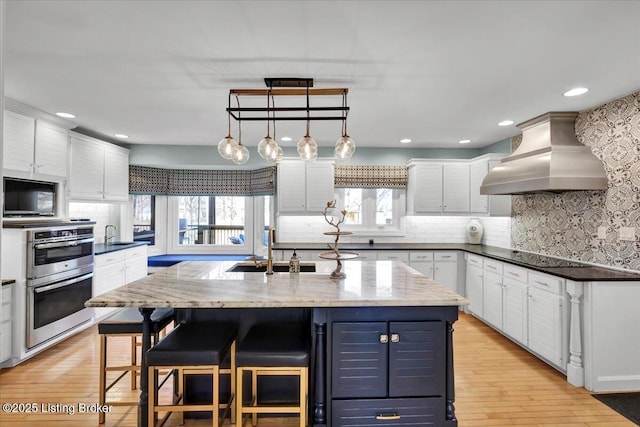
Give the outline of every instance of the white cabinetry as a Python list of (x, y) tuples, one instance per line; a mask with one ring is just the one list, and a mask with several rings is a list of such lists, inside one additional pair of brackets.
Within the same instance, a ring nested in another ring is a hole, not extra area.
[(483, 319), (498, 329), (502, 329), (503, 325), (503, 279), (502, 275), (487, 271), (485, 267), (483, 282)]
[(90, 200), (123, 201), (128, 201), (128, 184), (129, 150), (121, 147), (79, 134), (71, 133), (70, 198), (74, 200)]
[(377, 260), (385, 261), (398, 261), (406, 263), (409, 263), (409, 253), (400, 251), (378, 251), (376, 256)]
[(460, 213), (469, 212), (469, 166), (467, 161), (450, 160), (446, 162), (437, 162), (413, 159), (408, 162), (407, 207), (408, 213)]
[(505, 195), (484, 195), (480, 194), (480, 187), (485, 177), (491, 169), (500, 164), (500, 160), (507, 154), (488, 154), (473, 159), (470, 164), (469, 186), (470, 190), (469, 194), (470, 198), (470, 211), (473, 213), (487, 213), (491, 215), (499, 215), (506, 216), (510, 215), (511, 207), (511, 196)]
[[(95, 266), (93, 282), (93, 296), (97, 296), (128, 283), (147, 276), (147, 246), (137, 246), (137, 247), (110, 252), (95, 256)], [(100, 319), (118, 308), (95, 308), (95, 318)]]
[(68, 130), (42, 120), (26, 116), (9, 110), (4, 110), (4, 116), (3, 135), (4, 139), (3, 148), (3, 168), (8, 171), (15, 171), (25, 173), (31, 176), (43, 175), (59, 177), (67, 177), (68, 161)]
[(562, 309), (563, 305), (562, 286), (563, 279), (538, 273), (529, 272), (528, 329), (528, 345), (530, 349), (555, 365), (562, 366), (563, 358), (562, 340), (563, 328)]
[(409, 263), (411, 267), (418, 271), (427, 277), (433, 280), (434, 267), (433, 252), (429, 251), (421, 251), (419, 252), (410, 252), (410, 258)]
[(456, 293), (460, 293), (458, 286), (458, 252), (454, 251), (448, 251), (444, 252), (434, 252), (434, 261), (433, 280), (443, 285)]
[(468, 311), (481, 318), (483, 317), (483, 280), (484, 276), (483, 265), (483, 257), (470, 254), (467, 254), (466, 277), (466, 298), (470, 303), (467, 307)]
[(300, 213), (308, 213), (321, 214), (328, 201), (334, 200), (334, 167), (331, 161), (320, 160), (310, 163), (292, 159), (283, 159), (278, 166), (278, 183), (277, 190), (278, 210), (279, 214)]
[(528, 323), (527, 319), (528, 315), (527, 308), (528, 287), (527, 284), (508, 277), (503, 277), (503, 332), (521, 344), (526, 345), (528, 340), (528, 333), (527, 329)]
[(13, 284), (12, 284), (2, 286), (0, 302), (0, 363), (12, 357), (12, 300)]

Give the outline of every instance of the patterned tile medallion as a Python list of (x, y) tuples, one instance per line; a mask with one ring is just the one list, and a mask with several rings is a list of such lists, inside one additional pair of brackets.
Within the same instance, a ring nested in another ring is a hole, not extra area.
[[(577, 139), (585, 145), (590, 147), (596, 156), (601, 159), (609, 180), (609, 188), (605, 191), (590, 191), (566, 192), (553, 195), (543, 193), (512, 196), (512, 243), (514, 248), (589, 262), (632, 269), (640, 271), (640, 91), (590, 110), (581, 112), (576, 119), (575, 128)], [(621, 241), (617, 238), (621, 227), (631, 227), (635, 229), (636, 241)], [(607, 239), (598, 239), (598, 228), (602, 226), (606, 227)], [(512, 150), (516, 149), (523, 139), (521, 135), (512, 138)]]

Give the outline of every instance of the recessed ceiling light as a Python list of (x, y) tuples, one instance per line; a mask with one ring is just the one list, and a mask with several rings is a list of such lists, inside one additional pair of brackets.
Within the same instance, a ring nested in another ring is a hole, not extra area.
[(515, 123), (511, 120), (504, 120), (500, 122), (499, 121), (498, 126), (509, 126)]
[(412, 142), (412, 140), (408, 138), (405, 138), (400, 140), (400, 143), (407, 144)]
[(288, 142), (292, 141), (292, 138), (287, 136), (283, 136), (285, 137), (281, 137), (280, 140), (284, 142)]
[(565, 92), (563, 95), (567, 97), (571, 97), (581, 95), (589, 91), (589, 89), (588, 88), (578, 87), (580, 88), (575, 88)]
[(459, 141), (457, 141), (461, 144), (466, 144), (471, 142), (471, 140), (469, 139), (464, 139)]
[(72, 119), (77, 117), (73, 114), (64, 112), (57, 112), (56, 115), (63, 118)]
[(129, 138), (129, 136), (124, 134), (114, 134), (114, 136), (118, 138), (125, 139)]

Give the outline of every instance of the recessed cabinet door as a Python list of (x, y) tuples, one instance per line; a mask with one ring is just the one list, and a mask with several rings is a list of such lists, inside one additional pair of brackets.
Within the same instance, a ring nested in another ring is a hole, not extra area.
[(469, 168), (468, 164), (445, 164), (443, 171), (443, 212), (469, 212)]
[(277, 180), (278, 212), (298, 212), (305, 211), (306, 207), (306, 168), (304, 163), (300, 161), (283, 161), (278, 166)]
[(110, 148), (106, 148), (104, 160), (104, 196), (105, 200), (122, 201), (128, 200), (129, 192), (129, 157), (128, 152)]
[(482, 319), (483, 315), (483, 269), (474, 265), (467, 264), (466, 277), (466, 297), (469, 301), (468, 310)]
[(438, 213), (442, 212), (443, 198), (443, 186), (442, 165), (438, 164), (424, 164), (413, 166), (410, 171), (407, 192), (411, 200), (408, 200), (409, 211), (417, 213)]
[(337, 322), (333, 324), (332, 335), (332, 398), (364, 397), (386, 397), (387, 393), (388, 353), (388, 328), (386, 322), (368, 322), (364, 323), (352, 322)]
[(503, 325), (503, 288), (502, 281), (503, 279), (501, 275), (487, 271), (484, 272), (483, 295), (483, 316), (486, 321), (498, 329), (502, 329)]
[(68, 161), (68, 132), (67, 130), (51, 124), (38, 120), (36, 124), (35, 149), (35, 172), (41, 174), (60, 176), (67, 177)]
[(319, 162), (311, 163), (306, 165), (306, 207), (308, 212), (317, 214), (321, 214), (328, 202), (334, 200), (334, 165), (329, 162)]
[(35, 119), (6, 110), (4, 111), (3, 136), (3, 168), (8, 169), (26, 172), (32, 172), (34, 155)]
[(73, 199), (95, 200), (103, 200), (104, 159), (104, 147), (95, 142), (82, 140), (72, 135), (71, 140), (70, 190), (70, 194)]
[(470, 186), (470, 211), (474, 213), (488, 213), (488, 196), (480, 194), (480, 187), (484, 179), (488, 172), (488, 161), (483, 161), (481, 162), (470, 164), (470, 174), (469, 178)]
[(527, 285), (512, 279), (507, 278), (503, 278), (504, 289), (503, 290), (503, 331), (508, 335), (522, 344), (527, 346)]
[(561, 358), (562, 354), (561, 337), (562, 326), (561, 321), (561, 309), (562, 297), (558, 295), (529, 286), (529, 301), (528, 308), (529, 312), (528, 333), (528, 341), (530, 349), (551, 362), (557, 366), (561, 366), (562, 362)]
[(389, 397), (426, 396), (440, 396), (445, 388), (444, 384), (445, 376), (445, 331), (443, 322), (435, 321), (431, 322), (390, 322), (389, 327)]

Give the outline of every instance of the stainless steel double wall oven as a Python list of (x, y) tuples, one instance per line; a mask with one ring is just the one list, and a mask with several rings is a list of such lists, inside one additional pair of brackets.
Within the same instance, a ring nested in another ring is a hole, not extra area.
[(32, 229), (27, 232), (27, 348), (31, 348), (92, 319), (92, 310), (84, 306), (85, 301), (91, 298), (94, 261), (94, 237), (92, 225), (67, 225), (63, 226)]

